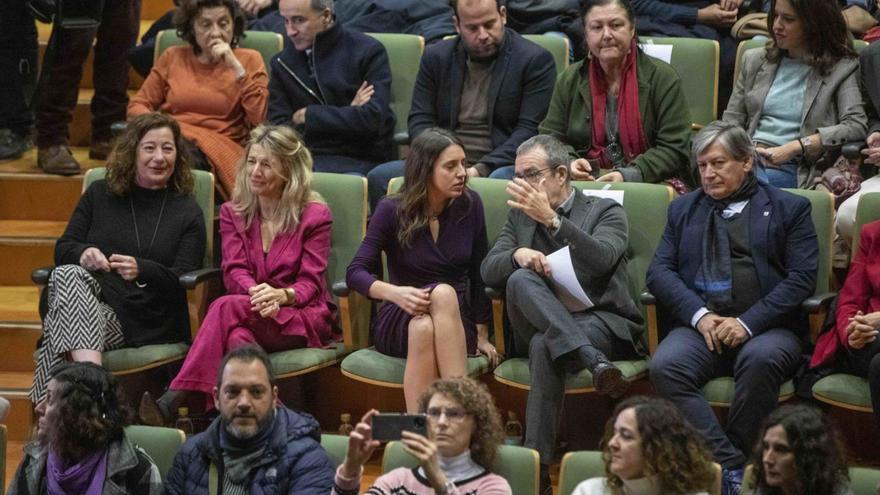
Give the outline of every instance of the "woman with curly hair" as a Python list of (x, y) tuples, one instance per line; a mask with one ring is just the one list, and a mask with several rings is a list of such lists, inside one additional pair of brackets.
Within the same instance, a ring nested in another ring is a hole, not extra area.
[[(468, 377), (436, 380), (419, 398), (419, 412), (427, 417), (428, 438), (414, 432), (402, 431), (403, 448), (420, 461), (417, 468), (398, 468), (378, 478), (367, 493), (374, 495), (405, 493), (418, 495), (478, 493), (482, 495), (508, 495), (513, 492), (505, 479), (489, 471), (503, 437), (501, 420), (492, 396), (484, 385)], [(379, 412), (371, 409), (361, 420), (350, 435), (346, 458), (337, 470), (332, 494), (338, 495), (353, 495), (358, 493), (364, 465), (380, 442), (372, 438), (372, 417)]]
[(836, 431), (825, 419), (820, 410), (804, 405), (784, 405), (773, 411), (766, 419), (761, 430), (761, 438), (754, 450), (752, 460), (754, 471), (751, 487), (755, 495), (851, 495), (844, 447)]
[(704, 495), (716, 479), (716, 472), (711, 459), (711, 455), (700, 435), (684, 418), (672, 403), (664, 399), (635, 396), (619, 403), (607, 424), (601, 444), (602, 454), (606, 469), (606, 477), (586, 480), (577, 486), (572, 495), (644, 495), (653, 494), (676, 495)]
[(55, 268), (49, 277), (47, 290), (47, 308), (30, 397), (35, 404), (43, 400), (50, 370), (64, 360), (102, 363), (102, 350), (186, 341), (190, 334), (186, 296), (178, 281), (180, 275), (199, 268), (205, 253), (206, 234), (202, 211), (192, 196), (194, 184), (190, 169), (190, 158), (183, 148), (180, 128), (173, 118), (159, 113), (148, 113), (132, 120), (108, 159), (106, 179), (96, 181), (85, 191), (55, 247)]
[(131, 100), (128, 107), (129, 118), (151, 111), (161, 111), (171, 114), (179, 121), (184, 134), (195, 154), (197, 168), (212, 169), (218, 178), (218, 185), (225, 198), (231, 196), (235, 183), (235, 166), (241, 155), (249, 130), (265, 120), (268, 98), (268, 75), (259, 51), (237, 47), (244, 34), (246, 20), (236, 0), (182, 0), (174, 16), (177, 33), (187, 44), (167, 48), (158, 59), (136, 95)]
[[(448, 130), (430, 127), (414, 139), (406, 161), (404, 181), (399, 194), (384, 198), (372, 215), (365, 238), (347, 270), (347, 283), (350, 288), (370, 298), (385, 301), (372, 321), (372, 338), (377, 351), (387, 355), (406, 358), (403, 386), (408, 412), (417, 412), (419, 395), (436, 379), (466, 375), (468, 355), (485, 354), (493, 366), (498, 363), (499, 355), (488, 339), (488, 323), (491, 318), (491, 307), (480, 273), (480, 265), (489, 250), (483, 206), (479, 196), (467, 187), (466, 158), (461, 141)], [(381, 280), (382, 251), (387, 255), (388, 282)]]
[(24, 447), (24, 455), (8, 491), (9, 495), (66, 494), (96, 495), (104, 493), (125, 493), (135, 495), (150, 495), (162, 493), (162, 483), (159, 471), (146, 453), (127, 439), (124, 428), (128, 423), (128, 415), (116, 379), (105, 369), (92, 363), (63, 363), (55, 369), (48, 384), (47, 400), (36, 407), (39, 418), (37, 439)]

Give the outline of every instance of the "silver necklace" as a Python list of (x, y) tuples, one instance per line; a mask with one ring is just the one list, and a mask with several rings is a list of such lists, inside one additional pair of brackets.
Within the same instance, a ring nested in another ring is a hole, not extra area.
[[(137, 219), (133, 202), (133, 193), (129, 195), (130, 203), (130, 207), (135, 233), (139, 257), (143, 258), (149, 255), (153, 246), (163, 215), (168, 193), (168, 189), (166, 187), (158, 218), (145, 256), (142, 250), (137, 221)], [(135, 285), (140, 288), (144, 288), (148, 285), (135, 280)]]

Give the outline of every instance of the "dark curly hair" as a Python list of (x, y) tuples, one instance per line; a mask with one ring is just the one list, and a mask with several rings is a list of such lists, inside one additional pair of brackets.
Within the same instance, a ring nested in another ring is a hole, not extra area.
[(474, 418), (475, 429), (470, 441), (470, 450), (472, 458), (479, 465), (487, 469), (491, 469), (499, 446), (503, 440), (504, 434), (500, 415), (495, 404), (494, 398), (489, 392), (485, 385), (471, 378), (463, 377), (435, 380), (419, 398), (419, 411), (424, 414), (432, 397), (437, 394), (442, 394), (459, 403), (467, 413)]
[(644, 462), (644, 475), (656, 477), (664, 494), (679, 495), (708, 490), (715, 481), (716, 474), (711, 455), (698, 431), (686, 421), (677, 408), (667, 400), (659, 398), (640, 396), (633, 396), (619, 403), (606, 424), (604, 435), (600, 443), (608, 484), (616, 495), (622, 494), (623, 480), (611, 471), (611, 455), (609, 443), (614, 434), (614, 423), (621, 412), (630, 408), (634, 409)]
[(173, 22), (178, 36), (190, 44), (196, 55), (201, 54), (201, 48), (196, 43), (194, 21), (203, 8), (226, 7), (233, 21), (233, 35), (229, 44), (231, 48), (236, 48), (241, 38), (245, 37), (245, 32), (246, 19), (243, 13), (238, 7), (238, 3), (234, 0), (181, 0), (173, 18)]
[(752, 484), (759, 492), (769, 495), (782, 493), (780, 488), (767, 486), (766, 475), (763, 464), (764, 436), (769, 428), (779, 425), (785, 431), (790, 449), (794, 453), (798, 492), (802, 495), (824, 495), (836, 493), (839, 487), (848, 485), (849, 479), (845, 451), (837, 430), (830, 425), (819, 410), (812, 406), (800, 405), (783, 405), (772, 412), (763, 423), (752, 457), (754, 469)]
[[(803, 42), (806, 46), (807, 55), (804, 61), (819, 71), (823, 75), (827, 74), (838, 61), (844, 58), (854, 58), (858, 56), (852, 46), (852, 38), (841, 10), (840, 4), (835, 0), (787, 0), (795, 10), (803, 26)], [(767, 43), (767, 59), (772, 62), (777, 62), (781, 59), (783, 52), (776, 44), (773, 26), (776, 18), (775, 9), (778, 0), (771, 0), (771, 4), (767, 19), (767, 27), (770, 34), (770, 39)]]
[(54, 395), (49, 399), (54, 407), (45, 419), (47, 424), (47, 439), (51, 450), (67, 462), (75, 462), (92, 452), (105, 448), (110, 444), (123, 438), (125, 426), (130, 423), (131, 413), (125, 403), (122, 389), (118, 385), (116, 378), (105, 368), (89, 362), (72, 362), (62, 364), (54, 368), (51, 377), (57, 384)]
[(190, 145), (185, 142), (178, 124), (174, 118), (166, 114), (158, 112), (151, 112), (137, 116), (127, 123), (126, 131), (116, 140), (113, 152), (107, 162), (107, 170), (106, 181), (111, 192), (118, 195), (124, 195), (130, 190), (136, 179), (138, 145), (148, 131), (167, 127), (171, 129), (174, 138), (177, 155), (175, 166), (169, 181), (169, 186), (172, 192), (181, 195), (190, 195), (194, 187), (194, 182), (191, 171), (192, 158), (189, 151)]

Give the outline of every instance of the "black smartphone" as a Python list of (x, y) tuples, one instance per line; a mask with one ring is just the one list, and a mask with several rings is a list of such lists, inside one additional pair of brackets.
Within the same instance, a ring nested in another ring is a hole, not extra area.
[(425, 415), (418, 414), (379, 413), (372, 417), (372, 435), (375, 440), (384, 441), (390, 441), (401, 440), (401, 431), (408, 431), (422, 435), (427, 437), (427, 423)]

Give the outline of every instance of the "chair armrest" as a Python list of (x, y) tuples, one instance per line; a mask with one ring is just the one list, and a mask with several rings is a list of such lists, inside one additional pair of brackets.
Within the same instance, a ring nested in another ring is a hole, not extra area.
[(408, 131), (402, 131), (396, 132), (393, 136), (393, 143), (396, 145), (406, 145), (410, 143), (410, 139)]
[(195, 270), (184, 274), (179, 277), (179, 281), (182, 287), (188, 290), (195, 289), (200, 284), (210, 280), (217, 279), (221, 276), (222, 272), (221, 268), (202, 268), (204, 269)]
[(112, 137), (116, 138), (122, 134), (127, 130), (128, 124), (126, 121), (118, 121), (112, 123), (110, 127), (110, 132)]
[(55, 266), (48, 266), (34, 269), (31, 274), (31, 279), (34, 284), (39, 285), (47, 285), (49, 277)]
[(646, 321), (648, 336), (648, 345), (649, 355), (654, 355), (659, 345), (659, 332), (656, 303), (657, 305), (656, 297), (646, 289), (640, 294), (639, 299), (646, 311)]
[(487, 296), (491, 299), (503, 299), (503, 292), (497, 288), (485, 286), (485, 292)]
[(841, 147), (841, 152), (846, 159), (851, 160), (857, 160), (862, 159), (861, 150), (866, 147), (866, 143), (863, 141), (858, 141), (856, 142), (849, 142), (845, 144)]
[(331, 287), (332, 293), (338, 297), (347, 297), (351, 292), (345, 280), (340, 280), (333, 282)]
[(830, 292), (812, 296), (806, 299), (802, 304), (802, 308), (809, 314), (814, 314), (827, 309), (833, 299), (837, 294), (833, 292)]
[(650, 305), (656, 305), (656, 297), (651, 293), (647, 291), (643, 291), (639, 297), (642, 304), (647, 306)]

